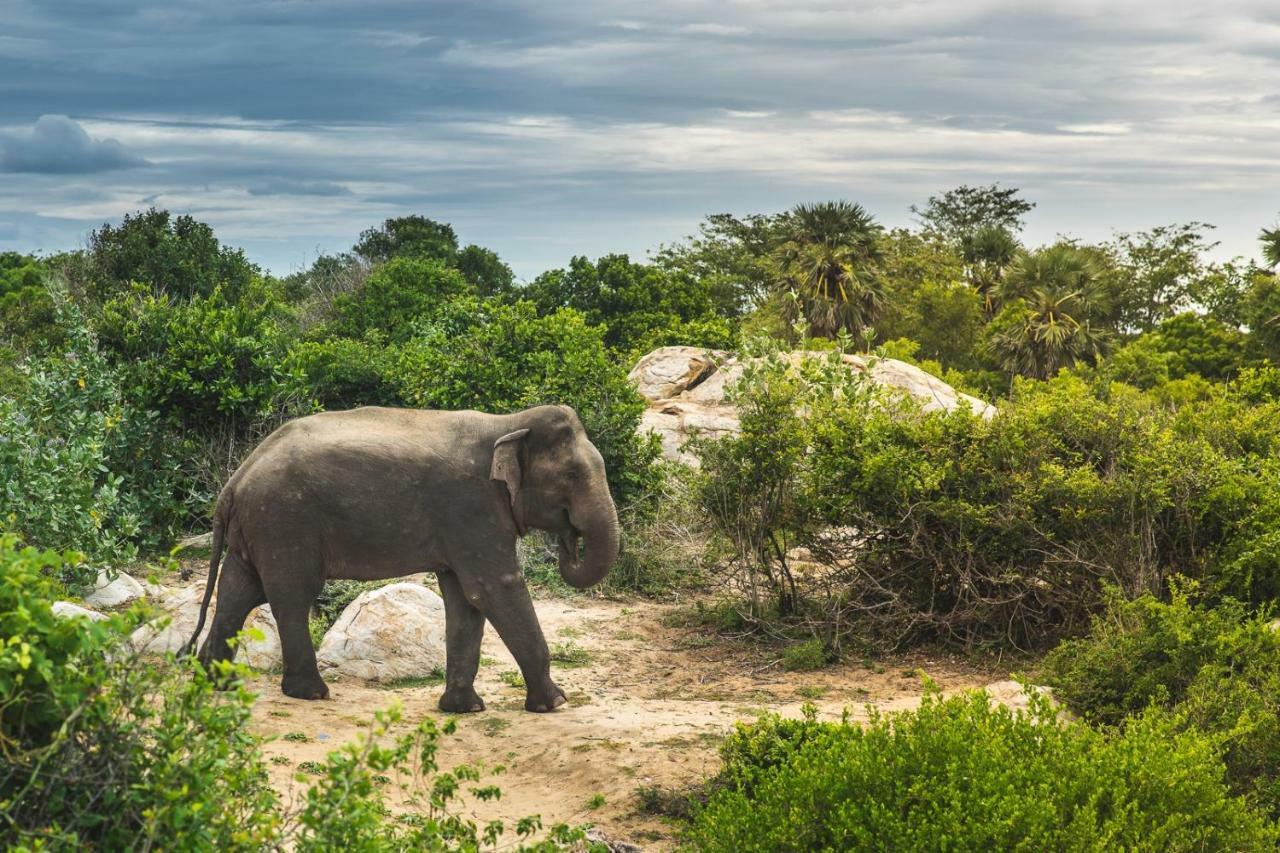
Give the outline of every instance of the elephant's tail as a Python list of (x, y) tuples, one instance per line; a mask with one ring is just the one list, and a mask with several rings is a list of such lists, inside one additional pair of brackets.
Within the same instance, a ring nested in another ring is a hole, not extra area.
[(195, 650), (206, 620), (207, 612), (211, 602), (219, 570), (224, 541), (225, 518), (223, 501), (219, 500), (218, 505), (214, 513), (210, 560), (206, 587), (194, 632), (189, 641), (176, 653), (179, 658), (192, 654)]

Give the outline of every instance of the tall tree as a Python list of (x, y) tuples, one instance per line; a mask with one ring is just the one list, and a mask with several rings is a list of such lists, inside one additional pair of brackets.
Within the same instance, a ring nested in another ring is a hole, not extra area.
[(1273, 268), (1280, 266), (1280, 224), (1270, 229), (1262, 229), (1259, 236), (1262, 247), (1263, 260), (1268, 267)]
[(1008, 271), (1001, 294), (1005, 306), (988, 328), (988, 345), (1009, 373), (1045, 379), (1081, 360), (1091, 360), (1104, 353), (1112, 337), (1105, 325), (1106, 304), (1096, 260), (1090, 251), (1073, 245), (1062, 243), (1020, 255)]
[(740, 217), (724, 213), (708, 216), (699, 226), (699, 234), (673, 246), (663, 246), (654, 256), (654, 264), (670, 271), (690, 276), (704, 285), (714, 301), (717, 313), (731, 320), (738, 318), (755, 306), (767, 295), (773, 282), (774, 270), (771, 260), (773, 253), (784, 240), (788, 214), (756, 214)]
[(395, 257), (415, 257), (436, 259), (451, 265), (458, 251), (458, 239), (451, 225), (434, 221), (419, 214), (386, 219), (381, 226), (370, 228), (363, 232), (353, 248), (355, 254), (372, 264), (383, 263)]
[(989, 223), (962, 237), (960, 242), (961, 254), (965, 262), (967, 279), (980, 296), (987, 317), (993, 316), (998, 307), (998, 294), (1006, 272), (1017, 257), (1020, 247), (1014, 235), (1003, 225)]
[(994, 183), (988, 186), (973, 187), (964, 185), (937, 196), (931, 196), (923, 209), (913, 204), (911, 210), (919, 219), (923, 226), (957, 242), (985, 227), (993, 226), (1015, 233), (1022, 229), (1025, 215), (1035, 207), (1035, 203), (1019, 198), (1019, 188), (1003, 188)]
[(1214, 226), (1198, 222), (1154, 227), (1148, 231), (1118, 235), (1109, 247), (1115, 258), (1118, 277), (1116, 291), (1117, 322), (1120, 329), (1130, 332), (1149, 332), (1163, 321), (1189, 309), (1193, 294), (1201, 290), (1200, 283), (1209, 273), (1202, 255), (1218, 244), (1205, 240), (1205, 233)]
[(775, 250), (776, 286), (796, 293), (799, 301), (794, 310), (799, 310), (815, 336), (833, 338), (843, 329), (856, 334), (873, 323), (883, 304), (886, 290), (881, 268), (882, 253), (879, 242), (883, 229), (861, 205), (844, 201), (797, 205), (791, 212), (787, 224), (787, 239)]

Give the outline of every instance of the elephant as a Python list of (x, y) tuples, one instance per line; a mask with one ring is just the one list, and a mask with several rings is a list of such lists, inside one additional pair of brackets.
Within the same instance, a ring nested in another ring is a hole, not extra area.
[(546, 713), (565, 703), (565, 695), (551, 678), (549, 651), (517, 558), (516, 541), (532, 529), (556, 535), (560, 574), (571, 587), (588, 588), (604, 579), (619, 553), (619, 525), (602, 458), (572, 407), (550, 404), (511, 414), (370, 407), (314, 414), (288, 422), (264, 439), (231, 476), (216, 501), (209, 572), (195, 633), (185, 650), (188, 654), (198, 641), (217, 582), (218, 599), (211, 629), (197, 657), (204, 666), (233, 657), (232, 641), (253, 608), (269, 602), (278, 627), (283, 655), (282, 693), (300, 699), (328, 699), (329, 689), (320, 676), (308, 626), (309, 612), (326, 579), (380, 580), (425, 571), (436, 573), (445, 606), (446, 682), (438, 707), (447, 712), (481, 712), (486, 706), (474, 689), (485, 619), (491, 623), (518, 663), (526, 685), (526, 710)]

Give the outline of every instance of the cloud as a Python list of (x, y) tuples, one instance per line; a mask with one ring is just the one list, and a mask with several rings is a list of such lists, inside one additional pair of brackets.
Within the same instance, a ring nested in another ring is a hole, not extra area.
[(76, 121), (62, 115), (42, 115), (31, 128), (0, 134), (0, 172), (51, 174), (90, 174), (147, 165), (146, 161), (128, 152), (117, 140), (109, 138), (94, 139)]
[(249, 194), (255, 196), (266, 196), (283, 195), (328, 197), (350, 195), (350, 190), (340, 184), (328, 181), (299, 180), (286, 178), (272, 178), (250, 185), (247, 189)]

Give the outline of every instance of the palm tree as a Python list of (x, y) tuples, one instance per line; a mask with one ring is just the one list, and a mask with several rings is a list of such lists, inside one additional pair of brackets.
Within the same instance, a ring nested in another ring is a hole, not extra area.
[(875, 320), (884, 301), (885, 289), (879, 267), (881, 256), (878, 239), (883, 229), (865, 209), (854, 203), (836, 201), (796, 206), (787, 217), (788, 237), (775, 254), (776, 277), (780, 289), (797, 293), (799, 303), (791, 310), (801, 312), (813, 335), (834, 339), (842, 329), (858, 335)]
[(1099, 285), (1097, 268), (1089, 253), (1070, 245), (1060, 244), (1019, 256), (1010, 267), (1000, 287), (1000, 297), (1008, 307), (993, 323), (991, 345), (1009, 372), (1044, 379), (1082, 359), (1092, 359), (1102, 354), (1111, 340), (1109, 332), (1096, 324), (1099, 317)]
[(1262, 244), (1262, 251), (1263, 259), (1268, 267), (1275, 268), (1280, 265), (1280, 224), (1271, 229), (1262, 229), (1259, 239)]
[(997, 293), (1005, 273), (1017, 256), (1019, 245), (1015, 237), (1005, 228), (998, 225), (987, 225), (961, 237), (961, 253), (968, 270), (970, 281), (981, 297), (987, 317), (993, 316), (997, 307)]

